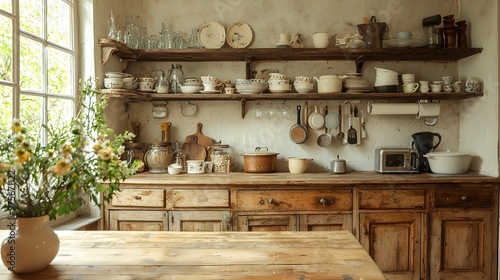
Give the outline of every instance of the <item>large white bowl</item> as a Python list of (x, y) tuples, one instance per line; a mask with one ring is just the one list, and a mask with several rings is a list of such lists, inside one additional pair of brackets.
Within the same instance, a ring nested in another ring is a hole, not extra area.
[(181, 91), (182, 93), (186, 94), (190, 94), (199, 93), (203, 88), (203, 86), (195, 85), (182, 85), (181, 87), (180, 85)]
[(236, 84), (236, 89), (239, 93), (244, 94), (255, 94), (265, 92), (263, 91), (267, 90), (268, 86), (267, 84), (262, 84), (259, 83), (255, 84)]
[(430, 168), (433, 173), (446, 174), (461, 174), (467, 172), (472, 158), (472, 155), (468, 153), (456, 152), (452, 152), (448, 150), (444, 152), (430, 152), (424, 155), (428, 160)]

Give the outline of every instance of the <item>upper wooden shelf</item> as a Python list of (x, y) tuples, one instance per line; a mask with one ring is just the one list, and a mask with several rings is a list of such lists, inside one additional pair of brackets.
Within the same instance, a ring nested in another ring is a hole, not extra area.
[(220, 100), (255, 100), (270, 99), (275, 100), (279, 99), (284, 100), (388, 100), (411, 101), (429, 99), (438, 100), (455, 100), (473, 98), (484, 96), (482, 92), (478, 93), (469, 93), (467, 92), (453, 93), (442, 92), (436, 93), (431, 92), (427, 93), (340, 93), (309, 93), (305, 94), (293, 93), (274, 93), (252, 94), (205, 94), (201, 93), (195, 94), (169, 94), (147, 93), (136, 91), (132, 91), (121, 89), (102, 89), (103, 93), (110, 97), (123, 98), (132, 101), (182, 101), (197, 100), (201, 101)]
[(445, 62), (456, 61), (482, 52), (482, 48), (457, 48), (453, 49), (431, 48), (384, 48), (380, 49), (366, 48), (353, 49), (333, 48), (320, 49), (314, 48), (246, 48), (238, 49), (232, 48), (210, 49), (132, 49), (120, 42), (113, 40), (104, 38), (100, 38), (99, 43), (103, 49), (103, 62), (105, 63), (112, 53), (125, 60), (136, 61), (248, 61), (299, 60), (354, 60), (358, 62), (367, 61), (428, 61)]

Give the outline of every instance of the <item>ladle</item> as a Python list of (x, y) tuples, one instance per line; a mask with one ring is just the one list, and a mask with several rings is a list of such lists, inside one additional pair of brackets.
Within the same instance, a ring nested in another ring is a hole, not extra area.
[(342, 112), (341, 105), (339, 105), (339, 114), (338, 112), (339, 120), (339, 131), (336, 137), (338, 141), (342, 143), (344, 139), (344, 134), (342, 130)]

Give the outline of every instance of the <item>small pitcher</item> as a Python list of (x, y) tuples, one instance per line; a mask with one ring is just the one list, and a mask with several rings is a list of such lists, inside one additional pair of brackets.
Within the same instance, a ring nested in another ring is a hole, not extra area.
[(290, 43), (290, 35), (282, 33), (280, 33), (279, 37), (279, 41), (275, 43), (276, 42), (270, 41), (278, 48), (284, 48), (289, 47)]

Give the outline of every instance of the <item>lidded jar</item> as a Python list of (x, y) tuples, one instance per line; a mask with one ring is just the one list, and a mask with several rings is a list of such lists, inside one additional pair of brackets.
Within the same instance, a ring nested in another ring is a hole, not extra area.
[(169, 77), (170, 91), (172, 93), (181, 93), (181, 89), (180, 87), (184, 82), (184, 74), (182, 69), (182, 65), (173, 63), (171, 66)]
[(171, 145), (171, 142), (154, 142), (149, 145), (149, 148), (144, 157), (144, 161), (148, 168), (150, 173), (168, 173), (168, 167), (173, 161), (173, 153)]
[(231, 164), (232, 150), (230, 146), (228, 145), (221, 144), (217, 144), (209, 147), (208, 147), (211, 160), (213, 163), (214, 169), (213, 173), (227, 173), (231, 171)]

